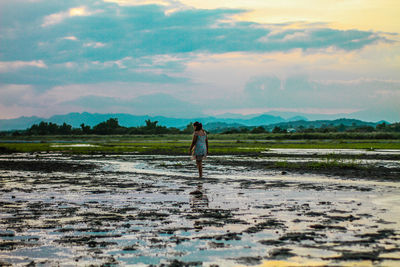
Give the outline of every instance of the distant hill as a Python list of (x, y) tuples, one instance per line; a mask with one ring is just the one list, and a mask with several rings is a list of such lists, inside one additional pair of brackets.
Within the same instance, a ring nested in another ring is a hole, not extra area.
[(16, 119), (1, 119), (0, 122), (0, 131), (13, 130), (21, 130), (25, 129), (31, 125), (40, 123), (43, 119), (35, 116), (31, 116), (33, 117), (20, 117)]
[(50, 122), (58, 124), (66, 123), (73, 126), (73, 127), (78, 128), (83, 123), (86, 125), (93, 126), (110, 118), (118, 117), (120, 124), (125, 126), (130, 125), (135, 126), (140, 125), (144, 125), (144, 121), (150, 117), (146, 116), (135, 116), (127, 114), (107, 114), (89, 113), (86, 112), (82, 113), (71, 113), (64, 115), (55, 115), (49, 118), (29, 117), (22, 117), (14, 119), (6, 119), (0, 120), (0, 131), (9, 130), (22, 130), (28, 128), (34, 124), (38, 124), (42, 121), (46, 122)]
[(205, 129), (210, 131), (219, 130), (226, 128), (232, 128), (256, 126), (263, 126), (271, 129), (276, 126), (284, 128), (295, 128), (301, 125), (306, 128), (311, 127), (318, 128), (325, 124), (335, 126), (342, 124), (347, 126), (354, 125), (365, 125), (374, 126), (381, 122), (365, 122), (360, 120), (350, 119), (322, 120), (310, 121), (304, 116), (293, 116), (287, 119), (280, 116), (276, 116), (268, 114), (254, 115), (248, 115), (228, 114), (212, 117), (182, 118), (173, 118), (161, 116), (148, 116), (134, 115), (122, 113), (112, 114), (105, 114), (82, 112), (84, 113), (71, 113), (63, 115), (55, 115), (49, 118), (29, 117), (22, 117), (14, 119), (4, 119), (0, 120), (0, 131), (17, 130), (24, 130), (42, 121), (55, 123), (60, 125), (64, 122), (78, 129), (82, 123), (86, 125), (93, 126), (112, 118), (117, 118), (121, 126), (130, 127), (144, 126), (146, 120), (158, 121), (159, 125), (170, 127), (176, 127), (182, 129), (186, 127), (191, 122), (199, 121), (203, 123)]
[(300, 126), (307, 128), (313, 127), (314, 128), (319, 128), (322, 126), (337, 126), (341, 125), (348, 126), (370, 126), (374, 127), (378, 124), (382, 123), (383, 122), (388, 123), (384, 121), (374, 122), (367, 122), (355, 119), (340, 118), (342, 119), (330, 120), (325, 120), (305, 121), (303, 120), (284, 122), (274, 124), (270, 124), (267, 128), (271, 129), (275, 127), (276, 126), (287, 129), (288, 128), (296, 128)]
[(226, 129), (237, 128), (245, 127), (245, 125), (237, 123), (233, 123), (217, 122), (211, 122), (204, 125), (204, 129), (205, 129), (208, 131), (215, 132), (219, 133), (225, 131)]
[(145, 125), (145, 120), (158, 121), (158, 124), (169, 127), (185, 128), (188, 123), (197, 121), (201, 121), (205, 125), (208, 123), (219, 122), (231, 124), (240, 124), (246, 126), (250, 126), (267, 125), (273, 123), (285, 122), (286, 120), (282, 117), (265, 114), (241, 119), (237, 118), (206, 117), (194, 118), (172, 118), (161, 116), (144, 116), (121, 113), (113, 114), (105, 114), (82, 112), (84, 113), (71, 113), (63, 115), (55, 115), (49, 118), (29, 117), (22, 117), (14, 119), (4, 119), (0, 120), (0, 131), (15, 130), (22, 130), (30, 127), (34, 124), (37, 124), (42, 121), (55, 123), (58, 124), (66, 123), (73, 126), (74, 128), (78, 128), (83, 123), (86, 125), (93, 126), (98, 124), (111, 118), (117, 118), (121, 126), (129, 127)]

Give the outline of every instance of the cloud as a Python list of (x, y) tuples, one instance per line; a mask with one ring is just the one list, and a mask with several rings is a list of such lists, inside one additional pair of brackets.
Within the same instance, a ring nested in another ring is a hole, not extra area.
[(61, 12), (48, 15), (44, 17), (42, 27), (47, 27), (56, 24), (60, 23), (64, 20), (71, 17), (78, 16), (89, 16), (93, 14), (94, 12), (89, 12), (85, 6), (81, 6), (79, 7), (70, 8), (69, 10)]
[[(181, 9), (171, 13), (166, 13), (166, 8), (159, 5), (126, 6), (96, 1), (87, 1), (84, 6), (78, 5), (79, 1), (70, 1), (69, 6), (65, 3), (59, 7), (45, 1), (23, 5), (19, 2), (13, 3), (7, 1), (7, 11), (16, 14), (15, 9), (20, 9), (20, 13), (15, 17), (6, 15), (1, 21), (4, 26), (0, 30), (2, 45), (1, 61), (14, 62), (44, 62), (49, 67), (35, 72), (16, 68), (14, 73), (0, 77), (5, 83), (20, 84), (36, 84), (45, 89), (58, 85), (111, 81), (161, 82), (174, 83), (189, 79), (177, 78), (185, 67), (190, 57), (194, 58), (198, 55), (236, 52), (249, 53), (267, 53), (297, 49), (307, 50), (314, 49), (341, 49), (347, 51), (356, 50), (380, 41), (387, 42), (388, 38), (373, 32), (353, 30), (348, 31), (325, 28), (303, 28), (277, 31), (278, 26), (271, 26), (247, 22), (237, 22), (231, 17), (246, 11), (237, 9), (216, 9), (212, 10), (190, 9)], [(157, 57), (171, 57), (180, 59), (161, 66), (155, 61), (151, 62), (144, 68), (142, 62)], [(129, 65), (123, 70), (120, 63), (127, 58), (132, 58)], [(72, 62), (76, 64), (77, 68), (69, 68)], [(21, 14), (26, 14), (29, 20), (22, 18)]]
[(67, 37), (63, 37), (62, 39), (67, 40), (77, 41), (78, 40), (77, 37), (73, 36), (65, 36)]
[[(306, 49), (335, 47), (339, 49), (350, 50), (358, 49), (378, 41), (386, 42), (388, 38), (373, 32), (352, 30), (348, 31), (325, 28), (305, 28), (286, 30), (282, 29), (279, 33), (271, 34), (273, 28), (276, 33), (276, 26), (271, 26), (246, 22), (237, 22), (231, 17), (246, 11), (244, 10), (221, 9), (209, 10), (189, 9), (179, 10), (171, 14), (166, 14), (164, 7), (155, 5), (135, 6), (120, 6), (116, 7), (112, 4), (105, 3), (90, 7), (72, 7), (67, 10), (45, 16), (44, 20), (46, 25), (52, 25), (52, 27), (37, 27), (43, 24), (36, 23), (36, 29), (25, 32), (21, 26), (11, 27), (19, 32), (21, 37), (23, 32), (26, 38), (3, 38), (7, 47), (13, 46), (22, 50), (21, 42), (30, 45), (29, 53), (12, 53), (11, 48), (6, 49), (4, 56), (21, 60), (25, 57), (35, 55), (50, 61), (56, 61), (79, 54), (80, 58), (91, 60), (115, 60), (122, 57), (133, 56), (144, 56), (160, 54), (206, 52), (211, 53), (242, 52), (262, 52), (285, 51), (298, 48)], [(67, 33), (82, 42), (81, 46), (66, 47), (62, 42), (56, 42), (54, 38), (61, 33)], [(85, 50), (83, 44), (111, 44), (101, 53), (94, 53), (90, 50)], [(6, 26), (14, 25), (15, 19), (8, 17), (5, 21)], [(97, 13), (89, 10), (89, 8), (102, 11)], [(23, 9), (22, 13), (28, 13), (32, 11)], [(39, 39), (43, 46), (38, 47)]]
[(103, 1), (108, 2), (117, 3), (118, 5), (125, 6), (131, 6), (150, 5), (170, 5), (172, 1), (158, 0), (105, 0)]
[(255, 108), (289, 108), (293, 109), (297, 108), (310, 109), (337, 109), (359, 111), (373, 108), (387, 104), (397, 102), (393, 99), (400, 99), (400, 81), (368, 79), (364, 79), (345, 81), (329, 81), (313, 80), (305, 76), (292, 76), (285, 79), (280, 79), (274, 76), (265, 76), (263, 77), (254, 77), (247, 82), (244, 91), (243, 106), (251, 106)]
[(32, 87), (28, 85), (8, 85), (4, 86), (0, 86), (0, 104), (7, 107), (18, 106), (29, 106), (32, 101), (34, 97), (34, 91)]
[(359, 49), (378, 41), (389, 41), (383, 36), (372, 32), (355, 30), (338, 30), (326, 28), (308, 28), (304, 29), (295, 29), (285, 30), (278, 32), (274, 31), (258, 40), (271, 50), (289, 50), (295, 48), (300, 48), (304, 50), (311, 49), (317, 49), (333, 47), (340, 49), (349, 51)]
[[(144, 82), (156, 84), (167, 83), (180, 83), (187, 82), (187, 78), (175, 74), (174, 68), (178, 71), (182, 69), (180, 61), (171, 59), (171, 62), (155, 62), (153, 65), (153, 57), (145, 57), (134, 59), (129, 57), (113, 61), (67, 62), (60, 64), (54, 64), (46, 68), (22, 68), (24, 66), (41, 66), (40, 61), (32, 63), (12, 63), (16, 66), (21, 67), (16, 71), (6, 72), (0, 72), (0, 79), (2, 83), (9, 84), (30, 84), (35, 86), (40, 91), (47, 90), (54, 86), (60, 85), (77, 84), (84, 84), (108, 82), (135, 82), (139, 83)], [(159, 61), (160, 56), (155, 56), (154, 60)], [(5, 62), (3, 69), (7, 70), (7, 65)], [(95, 49), (102, 49), (100, 47)], [(166, 71), (161, 70), (166, 69)]]
[(105, 43), (97, 42), (91, 42), (83, 44), (84, 47), (89, 47), (98, 48), (106, 46), (106, 44)]
[(23, 113), (28, 110), (30, 115), (47, 116), (50, 114), (60, 114), (72, 112), (83, 112), (85, 111), (99, 113), (115, 113), (120, 112), (147, 115), (161, 115), (179, 117), (184, 117), (188, 115), (198, 116), (203, 115), (201, 106), (194, 104), (182, 97), (178, 98), (168, 93), (164, 93), (160, 90), (151, 92), (150, 88), (133, 88), (127, 84), (120, 84), (119, 87), (125, 86), (122, 96), (121, 91), (111, 90), (113, 85), (101, 84), (95, 85), (78, 85), (63, 87), (56, 87), (44, 93), (38, 93), (32, 86), (26, 85), (0, 85), (0, 109), (4, 117), (27, 115)]
[(0, 60), (0, 73), (9, 72), (18, 69), (27, 67), (46, 68), (47, 68), (47, 65), (41, 60), (35, 60), (33, 61), (19, 61), (5, 62), (1, 62)]

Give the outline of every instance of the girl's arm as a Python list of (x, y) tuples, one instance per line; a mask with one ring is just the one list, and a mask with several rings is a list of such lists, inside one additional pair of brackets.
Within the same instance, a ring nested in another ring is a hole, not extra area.
[(193, 137), (191, 145), (189, 151), (190, 154), (197, 141), (197, 135), (194, 134)]

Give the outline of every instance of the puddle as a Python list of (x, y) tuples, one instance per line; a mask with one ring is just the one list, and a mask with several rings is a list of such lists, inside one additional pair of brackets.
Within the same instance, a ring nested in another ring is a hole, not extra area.
[(88, 144), (52, 144), (51, 147), (99, 147), (98, 145)]
[[(1, 161), (20, 162), (13, 167), (0, 169), (0, 264), (25, 265), (31, 263), (46, 265), (150, 265), (235, 266), (239, 265), (252, 266), (260, 265), (293, 266), (331, 265), (340, 266), (356, 265), (365, 266), (398, 266), (400, 262), (400, 183), (393, 181), (384, 181), (352, 179), (345, 177), (331, 177), (321, 174), (303, 174), (289, 173), (284, 175), (277, 171), (235, 164), (245, 158), (228, 156), (212, 157), (205, 162), (205, 179), (196, 178), (195, 164), (186, 157), (150, 155), (69, 156), (58, 154), (42, 155), (19, 154), (2, 157)], [(234, 161), (235, 165), (221, 164), (221, 160)], [(39, 161), (39, 169), (27, 163)], [(49, 167), (58, 168), (57, 172), (49, 171)], [(247, 157), (247, 160), (257, 161), (261, 159)]]

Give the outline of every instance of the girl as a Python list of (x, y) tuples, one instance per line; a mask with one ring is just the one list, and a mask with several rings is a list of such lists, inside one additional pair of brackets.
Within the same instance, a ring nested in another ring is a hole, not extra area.
[(193, 123), (194, 131), (191, 147), (190, 145), (190, 151), (188, 152), (192, 153), (192, 160), (196, 160), (196, 164), (198, 169), (200, 179), (201, 177), (202, 179), (202, 160), (205, 159), (208, 153), (208, 139), (206, 133), (202, 128), (202, 124), (198, 122)]

